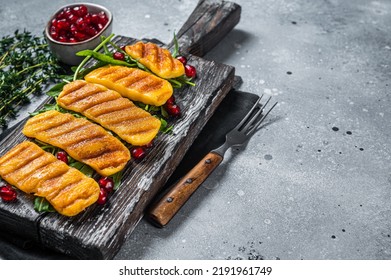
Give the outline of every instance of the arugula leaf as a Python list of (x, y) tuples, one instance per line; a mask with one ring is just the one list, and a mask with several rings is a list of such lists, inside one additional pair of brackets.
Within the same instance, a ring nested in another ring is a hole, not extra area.
[(55, 85), (51, 88), (49, 90), (46, 94), (49, 96), (54, 97), (58, 97), (58, 96), (61, 92), (63, 88), (68, 82), (69, 81), (66, 81), (59, 83)]
[(160, 110), (161, 108), (161, 114), (164, 118), (168, 119), (166, 118), (169, 118), (169, 114), (168, 113), (164, 107), (165, 106), (161, 106)]
[(120, 186), (122, 179), (122, 171), (120, 171), (116, 173), (112, 176), (112, 178), (114, 182), (114, 186), (113, 190), (116, 191)]
[(30, 113), (30, 116), (34, 116), (47, 111), (54, 110), (60, 110), (57, 108), (59, 108), (57, 104), (45, 104), (42, 109), (39, 110), (34, 112)]
[(87, 176), (90, 177), (92, 177), (94, 173), (94, 170), (89, 166), (83, 163), (76, 161), (69, 163), (69, 166), (73, 167), (77, 169)]
[(184, 84), (187, 84), (191, 86), (195, 86), (195, 83), (192, 82), (192, 78), (189, 78), (184, 75), (181, 76), (174, 79), (168, 79), (168, 80), (172, 85), (175, 88), (180, 88), (184, 86)]
[(56, 211), (50, 203), (43, 197), (35, 197), (34, 202), (34, 209), (39, 212), (54, 212)]
[(175, 59), (179, 54), (179, 47), (177, 38), (175, 32), (174, 33), (174, 40), (173, 38), (174, 44), (174, 49), (172, 55)]
[[(78, 66), (74, 72), (73, 80), (75, 80), (78, 78), (79, 74), (79, 73), (83, 67), (88, 61), (91, 57), (92, 56), (88, 56), (83, 59), (83, 60)], [(99, 51), (102, 47), (103, 45), (107, 44), (107, 42), (111, 40), (111, 39), (114, 35), (115, 34), (111, 34), (111, 35), (106, 38), (107, 37), (101, 36), (101, 38), (102, 42), (92, 51)]]
[(160, 131), (164, 133), (168, 133), (172, 131), (173, 127), (174, 126), (168, 126), (168, 124), (166, 120), (162, 118), (160, 118), (161, 124)]

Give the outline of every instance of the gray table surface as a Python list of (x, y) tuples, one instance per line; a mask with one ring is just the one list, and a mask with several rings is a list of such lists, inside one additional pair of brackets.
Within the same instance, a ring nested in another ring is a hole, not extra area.
[[(391, 68), (391, 1), (299, 0), (295, 1), (237, 0), (242, 7), (241, 21), (231, 33), (205, 57), (234, 66), (244, 82), (240, 90), (269, 95), (279, 103), (270, 117), (269, 125), (256, 134), (244, 149), (228, 152), (222, 164), (203, 185), (165, 229), (157, 229), (143, 219), (117, 255), (117, 259), (391, 259), (391, 145), (391, 106), (390, 84)], [(113, 33), (137, 38), (146, 37), (168, 42), (189, 16), (197, 2), (188, 0), (144, 1), (111, 1), (89, 1), (105, 5), (114, 13)], [(47, 19), (58, 7), (73, 1), (50, 1), (0, 0), (0, 36), (9, 35), (16, 29), (26, 29), (37, 35), (41, 34)], [(20, 114), (21, 119), (28, 109)]]

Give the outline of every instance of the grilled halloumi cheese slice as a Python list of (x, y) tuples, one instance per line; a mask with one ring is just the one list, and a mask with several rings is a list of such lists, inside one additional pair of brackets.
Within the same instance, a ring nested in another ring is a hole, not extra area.
[(33, 142), (25, 141), (15, 146), (0, 158), (0, 176), (9, 183), (24, 192), (41, 197), (45, 197), (50, 204), (61, 214), (67, 216), (74, 216), (80, 213), (86, 208), (96, 202), (99, 196), (100, 189), (98, 183), (93, 179), (88, 177), (78, 170), (69, 166), (65, 163), (59, 160), (53, 155), (43, 150)]
[(155, 74), (165, 79), (175, 78), (181, 76), (185, 74), (185, 69), (183, 63), (171, 55), (170, 51), (155, 44), (150, 42), (146, 43), (140, 41), (132, 45), (125, 46), (125, 52), (133, 58), (137, 60), (145, 66)]
[(130, 152), (117, 138), (107, 132), (104, 128), (85, 119), (81, 118), (77, 118), (70, 114), (51, 110), (37, 115), (29, 119), (26, 123), (22, 131), (26, 136), (34, 138), (64, 150), (74, 159), (88, 165), (103, 176), (110, 176), (122, 170), (130, 159)]
[(143, 70), (121, 66), (110, 66), (110, 65), (95, 69), (85, 76), (84, 78), (87, 82), (100, 84), (119, 93), (124, 97), (126, 97), (134, 101), (139, 101), (145, 104), (160, 106), (166, 103), (166, 101), (173, 95), (173, 89), (171, 84), (167, 81)]
[(87, 82), (83, 80), (76, 80), (64, 86), (64, 87), (57, 99), (57, 103), (62, 107), (82, 114), (88, 118), (96, 122), (117, 134), (120, 138), (133, 145), (140, 146), (150, 143), (155, 137), (159, 131), (161, 123), (158, 119), (142, 109), (136, 106), (128, 99), (121, 96), (118, 92), (108, 89), (101, 85)]

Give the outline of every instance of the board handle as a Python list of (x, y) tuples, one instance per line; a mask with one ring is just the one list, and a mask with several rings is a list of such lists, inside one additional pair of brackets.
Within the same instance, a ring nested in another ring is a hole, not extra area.
[[(213, 0), (200, 0), (192, 13), (176, 35), (180, 53), (185, 54), (189, 53), (190, 54), (202, 57), (221, 41), (238, 23), (240, 20), (241, 10), (241, 6), (233, 2)], [(175, 46), (173, 41), (167, 45), (170, 50)]]
[(145, 217), (154, 225), (158, 227), (164, 227), (176, 214), (198, 188), (223, 160), (222, 156), (214, 152), (210, 152), (194, 167), (181, 179), (169, 189), (167, 193), (151, 206), (146, 213)]

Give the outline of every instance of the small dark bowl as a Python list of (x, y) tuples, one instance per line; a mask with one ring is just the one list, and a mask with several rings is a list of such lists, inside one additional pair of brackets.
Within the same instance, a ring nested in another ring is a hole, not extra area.
[[(94, 49), (101, 41), (100, 37), (103, 35), (107, 37), (111, 34), (112, 30), (113, 16), (111, 12), (106, 8), (100, 5), (89, 3), (75, 3), (73, 4), (67, 5), (60, 8), (55, 12), (48, 22), (45, 29), (45, 36), (48, 43), (50, 49), (55, 56), (61, 61), (66, 64), (71, 65), (77, 65), (85, 58), (76, 55), (76, 53), (82, 50), (89, 49)], [(94, 13), (104, 11), (108, 17), (108, 21), (104, 28), (100, 32), (94, 36), (84, 41), (72, 43), (64, 42), (60, 42), (53, 39), (50, 35), (49, 29), (50, 29), (52, 19), (65, 8), (70, 7), (71, 8), (82, 5), (87, 6), (89, 13)]]

